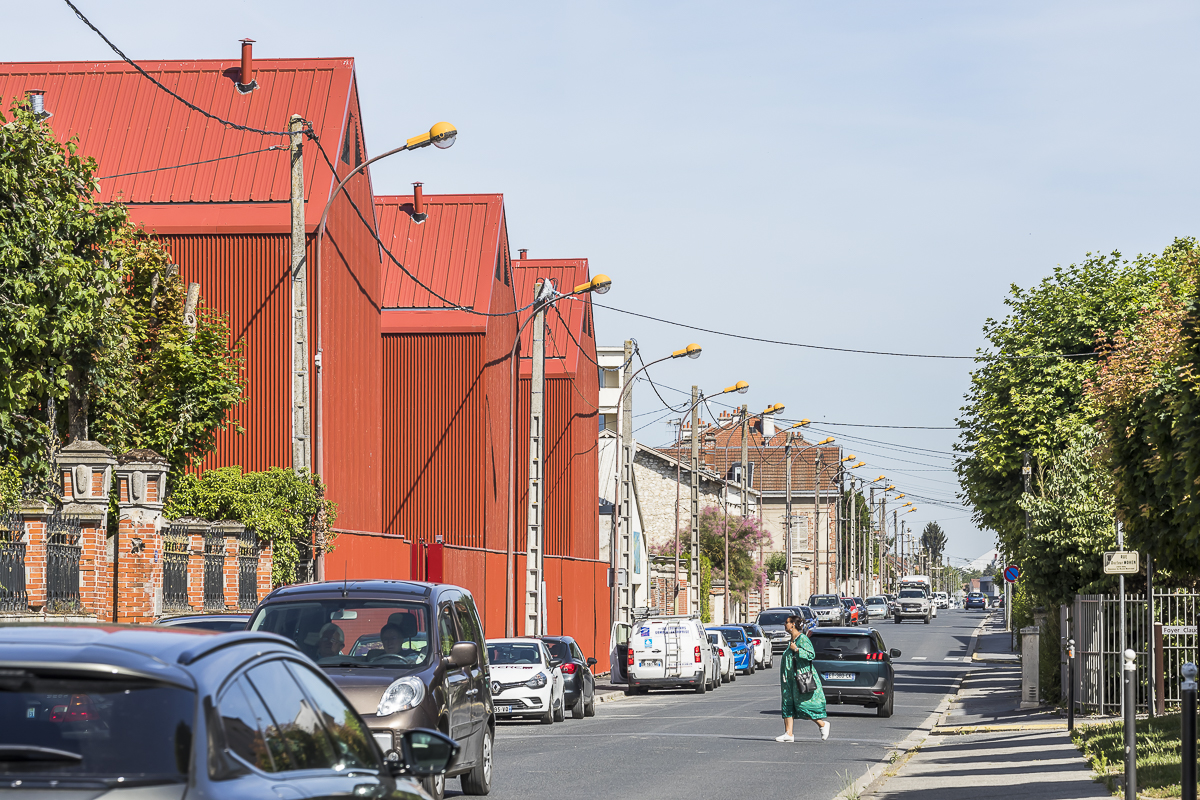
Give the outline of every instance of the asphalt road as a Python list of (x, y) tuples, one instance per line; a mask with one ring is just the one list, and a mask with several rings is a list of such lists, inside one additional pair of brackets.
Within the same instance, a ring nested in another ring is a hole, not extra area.
[[(880, 720), (875, 711), (853, 706), (830, 706), (831, 739), (823, 743), (814, 724), (798, 720), (795, 744), (778, 744), (772, 739), (781, 732), (778, 664), (703, 695), (686, 692), (657, 692), (597, 706), (597, 717), (549, 725), (521, 722), (502, 722), (497, 734), (492, 798), (531, 800), (542, 798), (620, 796), (666, 799), (777, 797), (831, 798), (862, 774), (929, 716), (968, 666), (965, 660), (968, 643), (984, 614), (944, 609), (931, 624), (875, 622), (889, 648), (900, 648), (902, 656), (894, 661), (896, 681), (895, 715)], [(446, 794), (457, 795), (458, 781), (450, 780)]]

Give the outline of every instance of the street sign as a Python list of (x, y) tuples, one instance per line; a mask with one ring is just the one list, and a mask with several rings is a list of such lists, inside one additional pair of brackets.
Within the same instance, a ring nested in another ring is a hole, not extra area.
[(1193, 625), (1179, 625), (1177, 626), (1163, 626), (1163, 635), (1197, 635), (1197, 626)]
[(1019, 567), (1015, 565), (1008, 565), (1004, 571), (1004, 576), (1005, 580), (1011, 583), (1015, 582), (1018, 580), (1020, 573)]
[(1103, 569), (1105, 574), (1136, 574), (1140, 571), (1139, 564), (1139, 555), (1137, 551), (1109, 551), (1104, 553), (1103, 560)]

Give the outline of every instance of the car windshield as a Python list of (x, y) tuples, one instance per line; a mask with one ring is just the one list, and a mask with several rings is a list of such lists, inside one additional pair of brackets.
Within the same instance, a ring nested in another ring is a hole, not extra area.
[(852, 599), (846, 598), (842, 600), (843, 605), (848, 608), (852, 608), (854, 606), (854, 602)]
[(746, 641), (746, 636), (744, 631), (739, 628), (722, 628), (721, 631), (727, 641), (731, 643), (738, 643)]
[(542, 664), (541, 650), (536, 644), (522, 643), (488, 642), (487, 647), (489, 661), (494, 665), (538, 665)]
[(815, 632), (809, 637), (818, 658), (836, 658), (847, 655), (863, 655), (870, 652), (870, 638), (865, 635), (846, 635), (824, 634)]
[(762, 632), (757, 625), (751, 624), (744, 624), (739, 626), (750, 636), (757, 637), (761, 636)]
[(901, 591), (899, 595), (901, 599), (925, 599), (925, 594), (922, 590), (916, 589), (906, 589)]
[(258, 610), (248, 630), (277, 633), (295, 642), (299, 649), (322, 666), (378, 668), (403, 668), (423, 666), (429, 662), (431, 652), (430, 629), (427, 607), (422, 603), (402, 601), (332, 599), (317, 601), (274, 602)]
[(758, 625), (784, 625), (787, 619), (791, 614), (786, 611), (765, 611), (758, 616)]
[(573, 660), (571, 654), (569, 645), (564, 641), (545, 640), (545, 645), (550, 652), (553, 658), (565, 663)]
[(41, 674), (19, 668), (0, 670), (0, 775), (11, 777), (48, 776), (57, 779), (94, 780), (101, 784), (178, 783), (187, 779), (194, 727), (195, 693), (190, 690), (141, 679), (97, 678), (91, 675)]
[(819, 608), (824, 607), (830, 607), (839, 605), (840, 601), (836, 595), (818, 595), (811, 598), (809, 604), (810, 606)]

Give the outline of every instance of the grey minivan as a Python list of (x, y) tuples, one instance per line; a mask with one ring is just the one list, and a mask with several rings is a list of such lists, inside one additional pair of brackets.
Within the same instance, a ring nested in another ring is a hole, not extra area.
[(256, 609), (247, 629), (279, 634), (292, 641), (324, 670), (365, 720), (375, 741), (386, 754), (395, 750), (400, 732), (418, 728), (439, 730), (457, 741), (462, 748), (444, 776), (427, 778), (424, 788), (437, 799), (443, 795), (446, 777), (459, 776), (463, 793), (483, 796), (490, 791), (495, 726), (483, 629), (470, 591), (454, 585), (390, 580), (329, 581), (283, 587), (267, 595)]

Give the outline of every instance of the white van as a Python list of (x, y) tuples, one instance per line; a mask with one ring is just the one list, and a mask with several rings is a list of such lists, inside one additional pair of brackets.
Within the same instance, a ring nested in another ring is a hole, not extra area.
[(947, 592), (933, 592), (933, 596), (936, 608), (949, 609), (950, 605), (950, 600)]
[(626, 667), (628, 683), (627, 694), (645, 694), (649, 688), (689, 687), (702, 695), (715, 680), (721, 680), (712, 674), (713, 664), (711, 645), (703, 624), (697, 616), (680, 616), (651, 617), (635, 622), (630, 629)]

